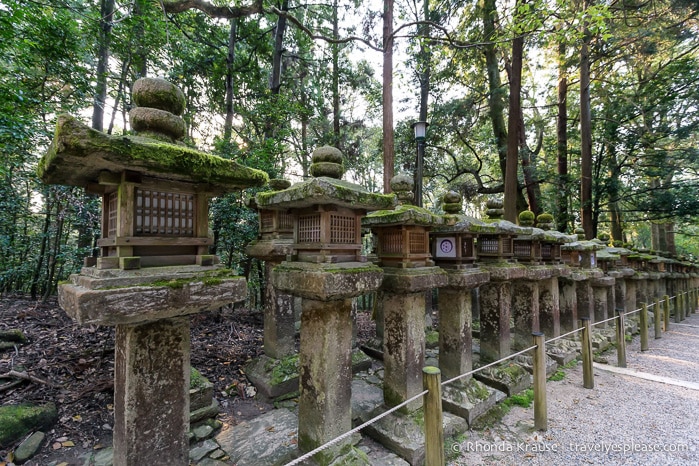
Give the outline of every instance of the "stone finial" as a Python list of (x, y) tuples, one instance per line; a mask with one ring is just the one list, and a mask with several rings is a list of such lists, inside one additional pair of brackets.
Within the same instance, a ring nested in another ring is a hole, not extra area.
[(454, 215), (462, 212), (462, 205), (463, 197), (457, 192), (452, 190), (448, 190), (442, 197), (442, 207), (445, 213)]
[(275, 191), (283, 190), (288, 188), (291, 186), (291, 182), (287, 180), (283, 179), (270, 179), (269, 184), (270, 188)]
[(502, 199), (496, 198), (490, 198), (486, 203), (487, 208), (486, 213), (489, 219), (496, 220), (501, 220), (504, 216), (504, 203)]
[(185, 96), (179, 88), (171, 83), (161, 78), (153, 78), (145, 77), (138, 80), (133, 84), (132, 95), (133, 101), (137, 106), (131, 109), (129, 113), (130, 123), (133, 130), (142, 135), (168, 141), (176, 141), (182, 139), (185, 135), (185, 123), (181, 116), (185, 107)]
[(610, 243), (610, 239), (611, 239), (610, 235), (607, 233), (599, 233), (598, 235), (598, 239), (607, 245)]
[(344, 172), (344, 168), (342, 164), (343, 160), (343, 154), (339, 149), (329, 146), (323, 146), (316, 149), (312, 155), (312, 164), (310, 168), (310, 172), (313, 177), (325, 177), (337, 179), (341, 179)]
[(391, 189), (395, 194), (400, 205), (408, 205), (412, 204), (413, 198), (414, 180), (412, 176), (406, 173), (397, 173), (390, 181), (390, 185)]
[(537, 227), (541, 229), (546, 231), (554, 229), (554, 219), (552, 214), (546, 213), (542, 213), (536, 217)]
[(578, 240), (584, 240), (585, 238), (585, 232), (583, 228), (579, 227), (577, 228), (575, 228), (574, 232), (577, 236), (578, 238)]
[(528, 210), (519, 213), (518, 217), (519, 221), (519, 225), (522, 226), (530, 227), (534, 225), (535, 215), (532, 211)]

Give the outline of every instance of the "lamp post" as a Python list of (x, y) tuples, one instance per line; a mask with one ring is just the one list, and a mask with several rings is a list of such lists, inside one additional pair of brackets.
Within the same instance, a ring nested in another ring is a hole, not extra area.
[(417, 158), (415, 179), (415, 205), (419, 207), (423, 207), (422, 196), (423, 172), (423, 163), (425, 146), (426, 130), (429, 125), (427, 122), (423, 121), (414, 122), (412, 126), (414, 130), (415, 138), (417, 145)]

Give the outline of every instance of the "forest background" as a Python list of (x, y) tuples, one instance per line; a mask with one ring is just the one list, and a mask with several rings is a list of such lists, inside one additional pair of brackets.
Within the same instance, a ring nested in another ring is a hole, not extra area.
[[(439, 196), (448, 189), (462, 193), (467, 214), (482, 217), (487, 196), (504, 196), (506, 216), (513, 220), (521, 210), (551, 213), (560, 232), (582, 227), (588, 239), (602, 234), (634, 246), (699, 258), (699, 196), (699, 29), (697, 0), (477, 0), (409, 0), (359, 1), (255, 0), (251, 3), (209, 0), (0, 0), (0, 294), (23, 292), (44, 300), (95, 251), (99, 230), (99, 201), (78, 188), (42, 185), (35, 174), (36, 164), (50, 143), (58, 114), (70, 112), (109, 134), (129, 133), (130, 86), (141, 76), (161, 76), (180, 86), (186, 95), (187, 143), (294, 182), (307, 177), (312, 149), (330, 143), (346, 155), (346, 178), (376, 192), (386, 191), (394, 171), (416, 172), (416, 145), (411, 126), (416, 119), (430, 123), (424, 148), (423, 204), (439, 213)], [(210, 215), (214, 254), (249, 278), (251, 306), (259, 305), (262, 272), (259, 262), (243, 254), (245, 245), (257, 236), (257, 216), (245, 203), (254, 190), (214, 199)]]

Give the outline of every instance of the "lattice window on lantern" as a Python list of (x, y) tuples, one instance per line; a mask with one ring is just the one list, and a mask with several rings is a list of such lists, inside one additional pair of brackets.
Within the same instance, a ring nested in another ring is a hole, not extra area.
[(409, 253), (414, 254), (427, 253), (426, 240), (426, 232), (417, 232), (413, 231), (409, 233)]
[(278, 227), (280, 231), (292, 231), (294, 226), (294, 219), (293, 215), (285, 212), (280, 212), (278, 215), (278, 219), (279, 225)]
[(403, 236), (401, 231), (391, 231), (389, 232), (385, 232), (382, 236), (380, 245), (382, 254), (402, 254), (402, 238)]
[(505, 255), (514, 253), (513, 252), (513, 242), (511, 238), (504, 237), (500, 240), (502, 240), (502, 253)]
[(532, 250), (532, 244), (527, 241), (516, 241), (514, 244), (514, 255), (518, 257), (530, 257)]
[(116, 237), (117, 231), (117, 218), (118, 194), (116, 191), (108, 194), (108, 232), (107, 237)]
[(497, 254), (499, 251), (498, 244), (500, 240), (496, 237), (479, 237), (478, 242), (478, 248), (480, 253), (489, 254)]
[(270, 211), (260, 211), (260, 225), (261, 231), (266, 232), (273, 231), (274, 227), (274, 219), (275, 213)]
[(539, 242), (532, 244), (533, 248), (533, 251), (534, 257), (541, 257), (541, 243), (537, 243)]
[(356, 221), (354, 216), (344, 216), (336, 214), (330, 214), (330, 244), (354, 244), (356, 240)]
[(541, 247), (542, 247), (541, 252), (542, 258), (547, 259), (549, 259), (553, 257), (553, 245), (548, 243), (544, 243)]
[(321, 235), (321, 218), (320, 214), (314, 214), (310, 215), (303, 215), (298, 218), (298, 243), (319, 243)]
[(136, 235), (145, 236), (166, 236), (189, 237), (194, 236), (194, 195), (186, 193), (161, 192), (136, 189)]

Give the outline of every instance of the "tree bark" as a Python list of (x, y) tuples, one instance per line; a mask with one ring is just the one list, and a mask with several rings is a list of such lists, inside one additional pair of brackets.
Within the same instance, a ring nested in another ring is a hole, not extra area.
[(500, 71), (495, 44), (495, 29), (496, 5), (495, 0), (483, 0), (482, 12), (484, 36), (486, 43), (484, 47), (489, 90), (488, 97), (489, 114), (497, 147), (500, 168), (504, 180), (506, 172), (507, 148), (507, 131), (504, 119), (504, 111), (505, 107), (504, 98), (505, 89), (503, 88), (500, 76)]
[(383, 43), (384, 47), (383, 58), (383, 92), (382, 96), (383, 118), (382, 124), (383, 130), (383, 169), (384, 193), (391, 193), (390, 182), (394, 175), (394, 165), (395, 161), (394, 148), (393, 114), (392, 104), (393, 104), (392, 82), (393, 64), (393, 14), (394, 0), (384, 0), (383, 31)]
[(517, 170), (519, 161), (520, 127), (519, 121), (521, 110), (521, 82), (524, 42), (524, 37), (519, 35), (512, 40), (512, 56), (510, 78), (510, 88), (508, 122), (507, 152), (505, 178), (504, 209), (504, 219), (513, 223), (517, 223), (517, 197), (518, 185)]
[(234, 114), (233, 98), (234, 90), (234, 75), (233, 70), (235, 58), (235, 53), (237, 30), (237, 19), (230, 19), (230, 25), (228, 45), (228, 51), (226, 61), (226, 84), (225, 107), (226, 113), (224, 125), (224, 133), (223, 137), (226, 144), (230, 143), (232, 135), (232, 129)]
[[(339, 53), (340, 45), (336, 43), (331, 44), (332, 58), (332, 93), (333, 115), (333, 142), (336, 148), (340, 148), (341, 141), (340, 134), (340, 103), (339, 80)], [(339, 36), (338, 1), (339, 0), (333, 0), (333, 11), (332, 15), (333, 29), (333, 39), (338, 40)]]
[(98, 60), (96, 72), (96, 81), (92, 120), (92, 128), (102, 132), (104, 125), (104, 111), (106, 102), (108, 73), (112, 23), (115, 5), (115, 0), (102, 0), (100, 10), (100, 23), (98, 41)]
[[(580, 120), (581, 142), (581, 191), (580, 195), (582, 227), (585, 233), (585, 238), (589, 240), (594, 238), (592, 191), (592, 146), (591, 123), (590, 94), (590, 67), (589, 52), (590, 34), (587, 25), (585, 23), (580, 55)], [(585, 11), (590, 4), (589, 0), (583, 0), (583, 7)]]
[(568, 90), (567, 73), (565, 62), (565, 44), (561, 42), (558, 49), (559, 69), (558, 91), (557, 138), (557, 190), (556, 203), (557, 207), (556, 224), (557, 230), (564, 233), (568, 231), (569, 221), (568, 205), (570, 194), (568, 172), (568, 151), (567, 122), (568, 118), (567, 109), (567, 94)]

